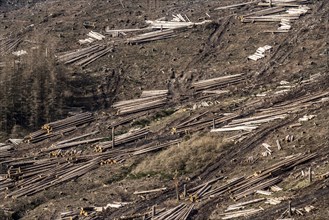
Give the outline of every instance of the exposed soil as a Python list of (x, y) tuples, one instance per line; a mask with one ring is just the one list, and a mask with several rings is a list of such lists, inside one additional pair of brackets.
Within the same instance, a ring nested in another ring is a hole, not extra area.
[[(273, 193), (270, 197), (288, 197), (278, 205), (262, 204), (249, 206), (255, 208), (262, 207), (264, 211), (242, 219), (280, 219), (291, 201), (292, 207), (300, 209), (311, 205), (316, 208), (310, 212), (303, 212), (304, 216), (293, 214), (292, 219), (329, 219), (329, 181), (321, 175), (329, 172), (328, 158), (329, 148), (329, 103), (324, 101), (290, 113), (286, 118), (262, 124), (259, 128), (245, 136), (244, 140), (227, 142), (226, 139), (241, 132), (209, 133), (210, 127), (196, 131), (173, 134), (173, 128), (196, 115), (206, 113), (202, 118), (193, 121), (209, 120), (223, 113), (235, 113), (240, 118), (252, 116), (264, 109), (295, 101), (308, 95), (329, 91), (329, 36), (329, 2), (325, 0), (312, 1), (307, 5), (312, 9), (293, 23), (289, 33), (263, 33), (264, 30), (276, 30), (278, 22), (266, 22), (242, 23), (239, 17), (261, 9), (254, 4), (227, 10), (213, 10), (217, 7), (242, 2), (225, 0), (219, 1), (161, 1), (143, 0), (117, 1), (86, 0), (71, 1), (55, 0), (50, 1), (4, 1), (0, 1), (0, 39), (8, 37), (18, 37), (22, 40), (15, 50), (26, 50), (28, 54), (19, 58), (19, 64), (15, 63), (16, 58), (12, 55), (0, 56), (0, 63), (6, 63), (6, 67), (0, 69), (1, 143), (9, 137), (20, 138), (37, 129), (44, 123), (64, 118), (71, 112), (92, 111), (96, 117), (95, 121), (80, 128), (64, 139), (99, 130), (97, 137), (111, 137), (109, 125), (119, 119), (111, 105), (116, 101), (138, 98), (143, 90), (169, 89), (170, 100), (164, 108), (153, 110), (133, 121), (116, 127), (116, 134), (122, 134), (132, 128), (150, 126), (152, 133), (145, 138), (122, 146), (127, 149), (133, 149), (147, 143), (160, 143), (180, 137), (185, 141), (179, 147), (175, 145), (161, 151), (129, 158), (122, 163), (104, 165), (78, 178), (55, 186), (30, 196), (14, 199), (1, 194), (0, 219), (59, 219), (61, 212), (78, 210), (82, 207), (101, 206), (114, 202), (132, 202), (118, 209), (110, 208), (99, 214), (98, 219), (119, 219), (120, 217), (149, 212), (155, 204), (159, 209), (177, 206), (174, 177), (179, 179), (179, 190), (183, 192), (183, 184), (191, 188), (219, 176), (226, 177), (217, 184), (224, 184), (226, 180), (251, 175), (291, 155), (299, 153), (317, 153), (316, 157), (281, 174), (283, 181), (278, 184), (282, 191)], [(101, 43), (113, 47), (113, 51), (84, 68), (58, 63), (54, 57), (64, 52), (82, 47), (77, 40), (86, 38), (88, 32), (92, 30), (105, 34), (105, 29), (141, 28), (146, 26), (145, 22), (178, 13), (184, 14), (193, 21), (213, 20), (212, 22), (181, 31), (174, 38), (134, 45), (123, 43), (123, 37), (107, 37)], [(228, 205), (236, 203), (228, 192), (220, 196), (193, 201), (195, 207), (188, 219), (220, 219)], [(240, 73), (246, 74), (244, 80), (237, 84), (224, 87), (230, 92), (219, 96), (198, 94), (192, 87), (192, 83), (200, 80)], [(22, 144), (15, 147), (12, 158), (32, 156), (38, 158), (40, 150), (53, 144), (58, 140), (47, 140), (37, 144)], [(264, 45), (270, 45), (274, 48), (264, 58), (257, 61), (247, 60), (248, 56)], [(154, 189), (166, 186), (166, 191), (142, 195), (133, 195), (135, 191)], [(281, 81), (286, 81), (294, 87), (287, 92), (276, 94)], [(84, 154), (93, 154), (93, 144), (74, 147)], [(273, 146), (272, 154), (264, 158), (262, 142)], [(299, 175), (302, 171), (306, 173), (309, 167), (313, 170), (314, 181), (309, 183), (306, 176)], [(294, 126), (303, 115), (316, 115), (313, 119)], [(265, 196), (254, 194), (240, 200), (245, 201)], [(282, 150), (276, 149), (276, 140), (281, 140)], [(94, 23), (94, 27), (84, 27), (84, 21)], [(208, 107), (195, 107), (204, 102), (210, 103)], [(287, 134), (295, 136), (291, 142), (286, 140)], [(2, 165), (0, 174), (6, 173), (6, 167)], [(305, 84), (317, 73), (319, 77)], [(184, 203), (193, 203), (187, 199)], [(267, 93), (264, 97), (257, 95)]]

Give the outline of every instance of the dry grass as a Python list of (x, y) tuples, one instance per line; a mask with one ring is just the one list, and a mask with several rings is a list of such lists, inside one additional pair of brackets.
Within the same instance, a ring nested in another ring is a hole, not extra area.
[(154, 121), (151, 122), (150, 126), (150, 130), (153, 132), (157, 132), (166, 128), (167, 126), (168, 128), (168, 124), (170, 124), (178, 119), (183, 117), (189, 113), (183, 109), (184, 110), (179, 110), (171, 114), (166, 117), (160, 117)]
[(200, 137), (195, 137), (189, 140), (178, 145), (171, 146), (170, 148), (161, 152), (154, 156), (150, 156), (142, 161), (132, 172), (136, 174), (143, 173), (159, 173), (172, 175), (176, 170), (182, 174), (187, 173), (191, 173), (203, 167), (214, 160), (216, 156), (221, 150), (223, 146), (229, 144), (221, 139), (212, 134), (207, 134)]

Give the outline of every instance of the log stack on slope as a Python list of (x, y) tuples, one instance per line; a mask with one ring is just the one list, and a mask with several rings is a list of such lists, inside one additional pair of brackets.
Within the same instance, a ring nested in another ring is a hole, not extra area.
[(9, 168), (8, 172), (9, 172), (7, 181), (16, 180), (15, 183), (6, 189), (7, 190), (6, 197), (11, 197), (16, 198), (21, 197), (27, 195), (32, 195), (36, 193), (69, 180), (76, 178), (83, 175), (88, 172), (98, 167), (101, 161), (101, 157), (97, 157), (81, 163), (76, 164), (68, 162), (62, 159), (60, 160), (57, 159), (53, 161), (51, 160), (36, 161), (32, 161), (28, 164), (21, 164), (17, 163), (13, 164), (8, 164)]
[(104, 56), (112, 51), (112, 49), (113, 48), (102, 45), (94, 45), (78, 50), (69, 51), (61, 55), (57, 56), (58, 60), (58, 61), (63, 62), (66, 64), (73, 64), (79, 66), (84, 67), (95, 61), (103, 56)]
[[(266, 0), (266, 2), (261, 2), (257, 5), (262, 6), (274, 6), (268, 9), (257, 11), (241, 17), (242, 22), (246, 23), (261, 22), (280, 22), (280, 26), (275, 30), (269, 30), (271, 31), (265, 30), (264, 32), (280, 33), (284, 33), (288, 32), (291, 28), (291, 23), (296, 20), (298, 20), (301, 16), (306, 14), (311, 9), (304, 4), (309, 3), (309, 1), (305, 0), (296, 1), (292, 0)], [(287, 9), (282, 7), (290, 7)]]
[(229, 85), (233, 85), (238, 83), (245, 79), (243, 74), (235, 74), (233, 75), (228, 75), (220, 77), (205, 80), (201, 80), (193, 83), (192, 86), (197, 92), (208, 90), (212, 90), (217, 89), (228, 87)]
[(28, 143), (36, 143), (45, 140), (49, 138), (59, 137), (66, 134), (71, 132), (77, 129), (77, 126), (92, 122), (94, 119), (94, 115), (93, 117), (92, 113), (87, 112), (85, 113), (77, 114), (77, 115), (53, 122), (46, 124), (39, 130), (28, 135), (28, 136), (24, 137), (24, 141)]
[(168, 98), (168, 90), (153, 90), (149, 91), (144, 91), (141, 96), (141, 98), (129, 100), (121, 101), (114, 103), (113, 106), (117, 111), (118, 116), (119, 115), (123, 115), (135, 113), (142, 112), (157, 108), (164, 106), (167, 102)]
[(126, 42), (132, 44), (136, 44), (153, 41), (165, 39), (170, 38), (176, 36), (173, 30), (169, 29), (170, 30), (163, 30), (155, 31), (138, 35), (134, 37), (128, 38)]
[(210, 131), (215, 132), (238, 131), (251, 131), (258, 128), (261, 125), (272, 121), (286, 118), (290, 114), (295, 113), (301, 111), (306, 108), (321, 102), (326, 99), (325, 98), (329, 96), (329, 92), (320, 92), (318, 93), (312, 94), (300, 97), (290, 102), (285, 102), (266, 109), (260, 109), (254, 116), (236, 119), (232, 120), (231, 122), (224, 126), (220, 128), (213, 129)]
[(254, 193), (258, 190), (266, 189), (282, 181), (281, 175), (285, 174), (288, 170), (292, 169), (296, 166), (315, 158), (318, 154), (296, 154), (286, 158), (266, 168), (255, 173), (255, 174), (248, 177), (238, 177), (231, 180), (223, 184), (216, 183), (223, 178), (222, 177), (216, 178), (199, 185), (189, 190), (191, 200), (193, 201), (196, 199), (209, 199), (218, 197), (228, 193), (236, 200), (238, 200)]
[[(150, 32), (137, 35), (133, 37), (128, 38), (126, 41), (128, 43), (135, 44), (153, 41), (165, 39), (170, 38), (176, 36), (176, 32), (175, 31), (188, 28), (189, 27), (191, 27), (195, 25), (202, 25), (207, 23), (211, 21), (205, 21), (196, 23), (188, 21), (185, 21), (189, 18), (185, 19), (180, 15), (177, 16), (175, 21), (166, 21), (154, 20), (156, 21), (147, 20), (148, 27), (144, 29), (140, 29), (137, 31), (146, 30), (156, 30)], [(121, 30), (122, 33), (125, 30)], [(108, 30), (109, 32), (112, 30)]]
[(15, 50), (20, 42), (22, 42), (22, 39), (20, 38), (5, 38), (0, 40), (0, 56), (3, 56), (10, 53)]
[[(148, 128), (142, 128), (144, 129), (133, 130), (128, 132), (121, 135), (115, 136), (114, 139), (115, 146), (117, 146), (133, 141), (143, 138), (147, 135), (148, 135), (150, 131), (149, 130)], [(112, 141), (107, 141), (99, 143), (95, 148), (96, 152), (101, 152), (113, 147), (113, 141), (111, 140)]]
[(310, 2), (309, 0), (263, 0), (263, 1), (258, 3), (259, 6), (272, 6), (289, 7), (298, 7), (302, 5), (306, 4)]
[(2, 143), (0, 143), (0, 162), (5, 160), (10, 157), (11, 157), (12, 151), (14, 148), (14, 146), (10, 144)]

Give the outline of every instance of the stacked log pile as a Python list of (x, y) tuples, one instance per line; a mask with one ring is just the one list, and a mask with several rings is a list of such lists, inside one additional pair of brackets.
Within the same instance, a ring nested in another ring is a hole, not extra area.
[(74, 126), (57, 131), (51, 132), (49, 130), (49, 133), (46, 129), (42, 129), (35, 132), (31, 133), (27, 136), (24, 137), (24, 142), (34, 144), (46, 140), (51, 139), (49, 140), (56, 139), (57, 139), (63, 136), (67, 135), (78, 129)]
[(146, 20), (147, 27), (142, 29), (129, 29), (111, 30), (107, 27), (106, 32), (118, 37), (120, 32), (123, 36), (127, 32), (131, 33), (134, 32), (146, 32), (148, 33), (143, 33), (126, 39), (126, 43), (132, 44), (136, 44), (154, 41), (161, 40), (177, 36), (176, 35), (176, 31), (185, 29), (193, 26), (206, 24), (212, 21), (207, 20), (202, 22), (191, 22), (186, 15), (185, 19), (182, 15), (178, 14), (179, 15), (173, 15), (173, 21), (154, 20), (154, 21), (150, 20)]
[(77, 126), (80, 126), (84, 124), (92, 122), (94, 119), (92, 113), (87, 112), (85, 113), (77, 114), (77, 115), (53, 122), (43, 125), (41, 129), (28, 135), (28, 136), (24, 137), (24, 141), (28, 143), (36, 143), (51, 138), (55, 138), (60, 137), (77, 129)]
[(283, 112), (288, 112), (292, 113), (300, 111), (318, 103), (320, 103), (328, 101), (329, 92), (317, 92), (317, 93), (306, 95), (291, 101), (284, 102), (280, 104), (278, 104), (270, 108), (264, 109), (260, 109), (259, 111), (264, 113)]
[(228, 206), (226, 210), (224, 211), (228, 212), (234, 210), (239, 210), (243, 209), (246, 205), (249, 205), (259, 203), (267, 200), (264, 198), (257, 198), (259, 199), (255, 199), (243, 202), (238, 203)]
[[(124, 42), (130, 44), (137, 44), (154, 41), (161, 40), (169, 38), (176, 36), (176, 31), (188, 28), (197, 25), (201, 25), (212, 22), (208, 20), (200, 22), (191, 22), (186, 15), (185, 17), (179, 14), (174, 16), (174, 20), (170, 21), (157, 20), (153, 21), (147, 20), (146, 23), (148, 27), (141, 29), (125, 29), (111, 30), (107, 27), (105, 31), (113, 36), (119, 36), (119, 33), (124, 36), (126, 36), (126, 33), (145, 32), (134, 36), (126, 37), (125, 41), (119, 40), (115, 42), (119, 43)], [(104, 56), (112, 51), (112, 48), (104, 45), (93, 45), (79, 50), (69, 51), (61, 55), (57, 55), (58, 61), (63, 62), (66, 64), (75, 64), (73, 65), (84, 67), (95, 61), (101, 57)], [(104, 40), (106, 37), (103, 35), (92, 31), (88, 33), (89, 38), (80, 40), (79, 41), (80, 44), (86, 44), (94, 42), (96, 40)]]
[(314, 154), (297, 154), (288, 157), (280, 161), (269, 167), (264, 169), (257, 172), (253, 175), (248, 177), (238, 177), (231, 180), (226, 183), (219, 186), (215, 186), (218, 181), (222, 179), (222, 177), (219, 177), (199, 185), (189, 190), (189, 195), (192, 201), (203, 199), (214, 198), (221, 196), (228, 193), (236, 200), (238, 200), (254, 193), (258, 190), (266, 189), (282, 181), (282, 175), (289, 170), (293, 169), (294, 167), (313, 159), (318, 155)]
[(100, 215), (100, 213), (108, 209), (109, 208), (120, 208), (130, 203), (127, 202), (112, 202), (114, 203), (109, 203), (105, 206), (101, 207), (94, 206), (82, 207), (81, 206), (80, 211), (74, 211), (64, 212), (60, 214), (61, 220), (76, 219), (80, 218), (79, 217), (79, 216), (84, 218), (81, 218), (85, 220), (88, 219), (99, 219)]
[(104, 56), (112, 51), (112, 49), (113, 48), (102, 45), (93, 45), (82, 49), (71, 51), (69, 51), (61, 55), (57, 56), (58, 61), (63, 62), (66, 64), (73, 64), (79, 66), (84, 67), (95, 61), (103, 56)]
[(99, 33), (92, 31), (90, 31), (87, 35), (90, 37), (86, 39), (79, 40), (79, 43), (82, 44), (91, 43), (95, 41), (96, 40), (100, 40), (98, 41), (105, 39), (105, 36)]
[(10, 144), (0, 143), (0, 162), (1, 162), (5, 160), (10, 157), (11, 157), (12, 152), (14, 148), (14, 146)]
[(171, 38), (176, 36), (174, 31), (170, 29), (168, 30), (163, 30), (155, 31), (138, 35), (134, 37), (128, 38), (126, 42), (130, 44), (137, 44), (159, 40)]
[(220, 128), (212, 129), (211, 132), (216, 132), (235, 131), (251, 131), (258, 128), (258, 127), (264, 123), (267, 123), (275, 120), (282, 119), (286, 118), (289, 115), (284, 113), (278, 114), (272, 113), (274, 114), (265, 114), (261, 115), (261, 114), (254, 116), (246, 118), (238, 119), (236, 119), (232, 121), (228, 124)]
[(254, 214), (265, 210), (261, 208), (250, 208), (252, 209), (248, 209), (239, 211), (229, 212), (221, 214), (219, 215), (224, 217), (220, 218), (222, 219), (229, 219), (241, 217), (245, 217), (250, 216)]
[(155, 90), (153, 91), (144, 91), (141, 97), (141, 98), (129, 100), (121, 101), (114, 103), (113, 106), (117, 111), (118, 116), (119, 115), (123, 115), (142, 112), (150, 110), (157, 108), (162, 107), (167, 103), (168, 95), (168, 91), (166, 90)]
[(144, 90), (141, 95), (141, 98), (152, 97), (157, 96), (155, 97), (159, 97), (161, 96), (166, 97), (169, 93), (169, 91), (167, 90)]
[(192, 87), (198, 92), (202, 91), (218, 89), (228, 87), (228, 86), (236, 84), (244, 80), (244, 75), (242, 74), (235, 74), (233, 75), (229, 75), (216, 78), (209, 79), (205, 80), (202, 80), (192, 83)]
[(143, 32), (152, 30), (152, 28), (145, 28), (139, 29), (141, 28), (127, 29), (110, 29), (110, 28), (108, 25), (105, 29), (106, 34), (107, 34), (113, 37), (119, 37), (117, 36), (122, 35), (124, 36), (128, 34), (128, 33), (139, 32)]
[[(118, 136), (115, 136), (114, 139), (115, 146), (117, 146), (146, 137), (150, 132), (148, 128), (142, 128), (144, 129), (133, 130)], [(110, 148), (114, 147), (113, 144), (113, 140), (109, 141), (107, 141), (99, 143), (95, 148), (95, 151), (98, 152), (102, 152)]]
[(203, 129), (207, 129), (226, 124), (232, 120), (240, 117), (239, 113), (231, 113), (229, 114), (219, 114), (215, 116), (211, 117), (209, 117), (195, 121), (196, 120), (200, 118), (200, 116), (195, 116), (186, 122), (184, 122), (180, 124), (173, 128), (172, 129), (172, 133), (177, 133), (192, 132), (199, 131)]
[[(151, 219), (158, 220), (187, 220), (194, 208), (195, 204), (186, 204), (182, 203), (168, 210), (164, 209), (155, 209), (155, 205), (150, 211), (140, 214), (138, 214), (127, 216), (122, 216), (118, 219), (125, 220), (139, 219), (141, 218), (151, 220)], [(102, 217), (102, 213), (109, 208), (120, 208), (130, 203), (118, 202), (113, 202), (115, 203), (110, 203), (103, 207), (97, 207), (93, 206), (80, 208), (80, 211), (70, 211), (61, 213), (60, 218), (62, 220), (77, 219), (86, 220), (99, 219)]]
[(48, 152), (61, 149), (65, 149), (80, 145), (88, 144), (90, 143), (94, 143), (100, 141), (104, 139), (104, 137), (88, 139), (86, 140), (77, 141), (77, 140), (94, 135), (95, 135), (100, 132), (98, 131), (94, 131), (96, 132), (93, 132), (81, 135), (73, 138), (60, 141), (54, 144), (49, 148), (42, 150), (42, 152)]
[(249, 59), (256, 61), (259, 59), (264, 58), (265, 56), (265, 52), (271, 49), (272, 47), (273, 46), (266, 45), (263, 47), (259, 47), (253, 55), (248, 56), (248, 60)]
[(253, 116), (247, 118), (235, 119), (226, 125), (220, 128), (216, 128), (211, 130), (211, 132), (239, 131), (247, 131), (249, 132), (257, 128), (263, 124), (270, 122), (274, 120), (284, 119), (290, 114), (298, 112), (302, 110), (315, 104), (323, 102), (325, 97), (329, 96), (329, 92), (321, 92), (314, 94), (308, 95), (298, 98), (293, 101), (281, 103), (274, 106), (270, 108), (265, 109), (261, 109)]
[[(277, 30), (269, 30), (271, 31), (266, 30), (265, 32), (280, 33), (284, 33), (288, 32), (291, 28), (291, 23), (296, 20), (298, 20), (301, 16), (306, 14), (311, 9), (305, 5), (308, 1), (300, 0), (302, 1), (296, 1), (288, 0), (290, 1), (280, 0), (275, 0), (271, 1), (267, 0), (266, 2), (261, 2), (257, 5), (262, 6), (270, 6), (268, 5), (275, 6), (268, 9), (257, 11), (241, 17), (242, 22), (246, 23), (255, 22), (280, 22), (280, 25)], [(291, 7), (287, 9), (282, 8), (282, 6), (287, 7)]]
[(184, 204), (182, 203), (173, 208), (163, 212), (158, 215), (155, 216), (151, 219), (158, 220), (184, 220), (188, 219), (188, 218), (194, 207), (194, 205), (192, 204)]
[[(62, 183), (72, 179), (77, 178), (97, 168), (101, 165), (105, 164), (120, 163), (129, 157), (136, 156), (147, 153), (160, 150), (160, 149), (174, 145), (180, 142), (182, 140), (174, 140), (158, 144), (151, 143), (132, 149), (125, 149), (121, 147), (110, 149), (108, 151), (101, 153), (86, 155), (75, 156), (70, 159), (60, 157), (43, 159), (24, 158), (10, 159), (2, 162), (3, 166), (7, 167), (6, 172), (0, 174), (0, 193), (4, 193), (8, 197), (18, 198), (27, 195), (32, 195), (36, 193)], [(117, 139), (118, 144), (128, 143), (129, 142), (140, 138), (148, 133), (148, 129), (140, 129), (139, 131), (132, 133), (125, 134)], [(110, 145), (109, 143), (103, 142), (102, 149), (107, 149)]]
[(0, 40), (0, 56), (3, 56), (12, 52), (16, 49), (18, 45), (22, 40), (21, 38), (5, 38)]
[(76, 164), (57, 159), (54, 161), (49, 160), (45, 160), (41, 163), (33, 162), (32, 165), (16, 164), (9, 163), (8, 175), (8, 179), (16, 180), (14, 184), (7, 188), (10, 190), (6, 193), (6, 197), (10, 197), (17, 198), (27, 195), (32, 195), (36, 193), (72, 179), (79, 177), (92, 170), (98, 167), (101, 161), (101, 157), (97, 157), (88, 161)]
[[(279, 177), (289, 170), (293, 169), (296, 166), (306, 162), (316, 157), (316, 154), (297, 154), (286, 158), (271, 166), (262, 170), (247, 178), (243, 177), (239, 177), (231, 180), (224, 184), (219, 186), (215, 186), (217, 182), (224, 177), (219, 177), (211, 180), (195, 187), (189, 190), (188, 191), (191, 201), (201, 200), (205, 200), (229, 194), (236, 200), (243, 198), (256, 192), (259, 190), (268, 188), (280, 182), (283, 178)], [(229, 219), (234, 217), (244, 216), (254, 214), (254, 212), (248, 212), (251, 210), (236, 211), (244, 208), (244, 205), (265, 201), (265, 199), (261, 198), (250, 201), (237, 204), (228, 208), (226, 213), (221, 215), (226, 217), (223, 219)], [(263, 210), (257, 210), (258, 212)]]
[(310, 2), (309, 0), (265, 0), (263, 1), (258, 3), (259, 6), (273, 6), (294, 7), (298, 7), (302, 5), (306, 4)]

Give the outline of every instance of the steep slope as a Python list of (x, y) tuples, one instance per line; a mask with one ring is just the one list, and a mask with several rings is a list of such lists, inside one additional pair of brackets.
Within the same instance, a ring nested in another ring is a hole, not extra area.
[[(6, 12), (6, 18), (0, 21), (1, 25), (6, 27), (0, 39), (13, 37), (21, 39), (15, 50), (25, 49), (29, 54), (19, 58), (7, 54), (0, 57), (4, 67), (0, 70), (2, 87), (1, 116), (2, 129), (19, 138), (45, 124), (42, 129), (25, 136), (25, 143), (4, 145), (1, 158), (0, 194), (3, 198), (0, 215), (15, 219), (70, 219), (150, 219), (155, 206), (154, 219), (224, 219), (230, 215), (224, 212), (230, 205), (261, 198), (256, 204), (239, 206), (231, 212), (241, 218), (260, 219), (276, 219), (290, 217), (297, 219), (325, 219), (328, 214), (327, 204), (328, 171), (328, 101), (329, 97), (328, 52), (328, 19), (329, 5), (326, 1), (306, 2), (307, 12), (297, 17), (288, 33), (276, 33), (280, 22), (258, 22), (255, 14), (276, 10), (283, 14), (292, 7), (281, 8), (258, 6), (256, 2), (228, 9), (213, 10), (218, 7), (242, 2), (220, 1), (111, 1), (46, 1)], [(126, 39), (138, 35), (133, 33), (110, 36), (105, 33), (105, 29), (143, 28), (147, 26), (145, 20), (154, 20), (164, 16), (170, 19), (179, 14), (195, 22), (209, 21), (183, 29), (176, 29), (172, 38), (138, 44), (126, 43)], [(57, 61), (58, 57), (69, 51), (88, 47), (77, 43), (79, 39), (85, 39), (90, 30), (104, 34), (106, 39), (90, 45), (100, 44), (111, 49), (109, 53), (83, 68)], [(263, 58), (256, 61), (247, 58), (266, 44), (272, 47)], [(67, 118), (62, 121), (47, 123), (61, 118)], [(253, 214), (247, 215), (244, 210), (252, 210)], [(94, 113), (76, 114), (86, 110)], [(291, 200), (292, 210), (286, 211)], [(309, 167), (313, 180), (309, 180)], [(18, 132), (20, 126), (27, 130)], [(252, 16), (253, 22), (246, 22)], [(99, 210), (95, 207), (108, 207)], [(310, 206), (316, 207), (308, 212)]]

